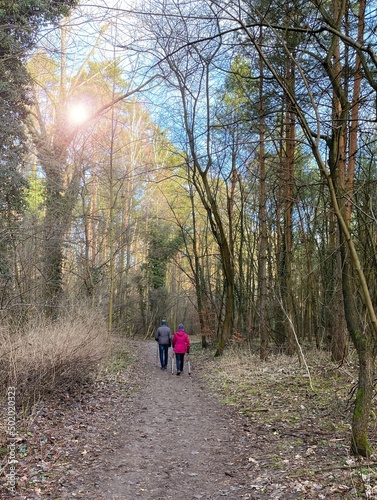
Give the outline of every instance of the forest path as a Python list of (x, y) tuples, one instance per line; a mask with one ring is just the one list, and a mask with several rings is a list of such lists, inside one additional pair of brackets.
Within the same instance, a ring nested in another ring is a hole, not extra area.
[(247, 464), (243, 455), (247, 444), (244, 434), (239, 432), (240, 421), (235, 423), (240, 417), (230, 408), (218, 402), (202, 381), (192, 359), (193, 369), (190, 377), (187, 372), (187, 363), (182, 375), (171, 374), (171, 370), (161, 370), (157, 362), (157, 343), (148, 341), (135, 343), (138, 360), (138, 370), (133, 372), (133, 377), (137, 379), (137, 391), (123, 399), (117, 407), (109, 408), (108, 431), (105, 446), (97, 447), (97, 455), (94, 460), (83, 460), (86, 467), (80, 467), (81, 471), (77, 488), (68, 487), (64, 498), (104, 499), (109, 500), (162, 499), (167, 500), (216, 499), (225, 498), (235, 500), (258, 498), (251, 495), (245, 479)]
[[(303, 378), (301, 369), (291, 359), (283, 371), (273, 362), (245, 370), (249, 376), (232, 385), (233, 372), (245, 358), (228, 357), (231, 370), (218, 372), (219, 362), (192, 348), (192, 374), (174, 375), (158, 367), (157, 344), (153, 341), (132, 341), (118, 338), (111, 366), (108, 371), (98, 374), (96, 380), (81, 387), (79, 392), (68, 386), (36, 404), (26, 423), (19, 422), (17, 481), (15, 500), (138, 500), (293, 500), (352, 500), (358, 498), (377, 499), (377, 480), (376, 457), (360, 461), (348, 455), (349, 430), (344, 420), (350, 383), (348, 371), (335, 379), (332, 363), (327, 373), (320, 364), (315, 379), (329, 385), (327, 391), (309, 392), (307, 380)], [(223, 404), (217, 399), (226, 393), (229, 399), (238, 400), (239, 408)], [(9, 493), (0, 482), (0, 499), (9, 500)], [(217, 396), (211, 385), (217, 381), (223, 385)], [(333, 398), (334, 389), (342, 391), (343, 397)]]

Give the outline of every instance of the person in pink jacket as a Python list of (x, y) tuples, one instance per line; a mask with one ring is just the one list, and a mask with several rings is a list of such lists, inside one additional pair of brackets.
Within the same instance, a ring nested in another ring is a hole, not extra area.
[(183, 372), (184, 360), (184, 355), (190, 351), (190, 340), (188, 334), (184, 330), (184, 325), (179, 323), (178, 327), (178, 331), (175, 332), (172, 339), (172, 344), (176, 359), (177, 374), (178, 376)]

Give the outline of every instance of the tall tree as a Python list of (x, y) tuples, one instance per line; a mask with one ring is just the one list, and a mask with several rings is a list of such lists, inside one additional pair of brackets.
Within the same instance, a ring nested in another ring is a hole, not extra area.
[[(359, 376), (353, 422), (351, 448), (354, 453), (368, 456), (371, 452), (367, 436), (367, 432), (370, 410), (372, 401), (375, 371), (375, 359), (377, 352), (377, 328), (374, 308), (370, 302), (369, 311), (371, 323), (367, 328), (363, 328), (357, 305), (354, 299), (355, 287), (355, 266), (360, 266), (359, 272), (360, 284), (366, 283), (364, 272), (360, 265), (358, 255), (353, 255), (354, 249), (349, 244), (352, 233), (351, 220), (352, 199), (354, 195), (354, 179), (360, 104), (361, 68), (361, 60), (364, 56), (362, 50), (356, 50), (354, 57), (354, 68), (351, 69), (349, 45), (345, 43), (343, 55), (341, 52), (342, 40), (338, 33), (333, 32), (325, 63), (325, 68), (331, 81), (333, 90), (333, 122), (331, 138), (329, 142), (329, 167), (339, 210), (338, 219), (340, 227), (340, 247), (342, 266), (342, 288), (344, 300), (346, 321), (348, 330), (359, 357)], [(319, 7), (324, 20), (330, 28), (348, 36), (352, 30), (348, 5), (337, 0), (332, 1), (332, 16), (323, 6)], [(355, 40), (352, 44), (354, 48), (362, 46), (364, 39), (365, 11), (366, 6), (364, 1), (358, 3), (357, 26), (355, 30)], [(369, 289), (364, 289), (364, 301), (371, 301)]]
[[(259, 121), (259, 153), (260, 175), (260, 193), (258, 217), (260, 222), (260, 237), (258, 261), (259, 306), (258, 308), (260, 316), (259, 321), (259, 333), (261, 342), (260, 353), (261, 360), (265, 360), (268, 358), (269, 332), (267, 321), (267, 251), (268, 239), (267, 216), (266, 170), (265, 147), (265, 101), (263, 93), (264, 91), (264, 66), (262, 58), (259, 55)], [(262, 43), (263, 37), (263, 29), (260, 27), (260, 43)]]
[[(340, 75), (335, 69), (334, 65), (338, 64), (337, 49), (340, 41), (343, 48), (352, 49), (360, 58), (369, 84), (374, 88), (376, 83), (371, 78), (371, 68), (376, 66), (377, 60), (371, 47), (361, 44), (360, 24), (353, 39), (350, 30), (351, 26), (346, 20), (346, 3), (333, 3), (336, 15), (328, 14), (321, 2), (320, 7), (323, 20), (323, 29), (329, 33), (326, 42), (326, 50), (322, 55), (327, 76), (326, 82), (331, 86), (333, 93), (331, 105), (333, 120), (329, 131), (321, 108), (315, 103), (311, 75), (305, 72), (305, 66), (296, 59), (295, 63), (302, 77), (302, 82), (307, 94), (299, 99), (266, 51), (258, 43), (255, 37), (248, 27), (239, 17), (235, 18), (249, 38), (259, 54), (263, 57), (264, 63), (293, 105), (302, 130), (328, 186), (332, 206), (340, 228), (343, 272), (342, 277), (342, 287), (346, 313), (347, 326), (359, 357), (359, 376), (353, 422), (351, 449), (357, 454), (370, 455), (370, 449), (367, 437), (367, 425), (373, 389), (375, 351), (377, 328), (376, 313), (374, 309), (369, 288), (349, 222), (345, 201), (353, 193), (349, 189), (345, 192), (343, 180), (345, 174), (344, 165), (347, 160), (348, 149), (344, 147), (346, 132), (351, 122), (349, 113), (350, 107), (349, 94), (345, 92), (354, 76), (353, 72), (345, 72)], [(359, 312), (354, 297), (352, 283), (356, 277), (362, 305), (367, 312), (369, 319), (369, 326), (361, 332)], [(321, 143), (322, 139), (326, 140), (329, 150), (328, 170)], [(315, 130), (311, 127), (310, 110), (316, 114)], [(345, 78), (340, 86), (338, 77)], [(276, 35), (276, 29), (266, 24)], [(296, 30), (295, 22), (290, 29)], [(326, 133), (320, 133), (323, 127)], [(358, 12), (363, 16), (363, 10)], [(265, 19), (259, 21), (265, 24)], [(321, 43), (317, 48), (322, 49)]]
[[(288, 293), (293, 292), (292, 279), (292, 189), (296, 145), (298, 137), (305, 147), (310, 149), (328, 189), (331, 205), (339, 226), (342, 273), (342, 292), (348, 329), (359, 357), (359, 376), (352, 432), (352, 451), (357, 454), (370, 455), (370, 449), (367, 437), (367, 425), (373, 389), (377, 328), (377, 320), (367, 276), (362, 266), (357, 242), (353, 234), (351, 207), (355, 193), (353, 188), (358, 134), (363, 105), (371, 106), (377, 86), (375, 76), (377, 61), (373, 28), (365, 34), (366, 17), (374, 15), (363, 1), (354, 5), (336, 0), (329, 3), (313, 1), (304, 10), (299, 2), (291, 2), (282, 6), (276, 2), (264, 12), (259, 6), (229, 2), (226, 6), (216, 0), (211, 2), (212, 16), (216, 17), (216, 7), (222, 22), (218, 23), (219, 30), (216, 35), (207, 29), (205, 38), (196, 31), (187, 38), (187, 23), (182, 22), (185, 42), (176, 40), (163, 57), (171, 62), (181, 49), (190, 48), (190, 55), (201, 49), (201, 82), (209, 82), (203, 77), (209, 73), (209, 66), (213, 61), (203, 48), (215, 40), (237, 31), (243, 33), (265, 66), (265, 75), (281, 87), (280, 102), (284, 102), (283, 140), (286, 145), (283, 163), (286, 181), (284, 223), (285, 228), (284, 243), (286, 247), (284, 265), (286, 282), (290, 280)], [(170, 65), (169, 80), (174, 73), (181, 94), (192, 96), (192, 82), (186, 76), (192, 75), (196, 60), (185, 58), (185, 73), (175, 71), (179, 64)], [(213, 163), (202, 168), (203, 162), (194, 163), (197, 150), (191, 148), (190, 152), (197, 176), (204, 186), (209, 177), (203, 177)], [(232, 265), (232, 239), (225, 239), (226, 232), (221, 233), (219, 225), (211, 224), (215, 235), (221, 235), (218, 241), (226, 248)], [(198, 182), (197, 189), (206, 193), (211, 220), (217, 223), (216, 212), (208, 191)], [(197, 116), (198, 105), (194, 106), (186, 99), (186, 117)], [(186, 131), (189, 145), (198, 137), (193, 127), (187, 127)], [(269, 44), (261, 44), (257, 27), (263, 26)], [(369, 325), (361, 330), (361, 316), (363, 309), (368, 313)], [(291, 324), (293, 309), (291, 301), (285, 308)], [(366, 114), (363, 118), (368, 130), (370, 120)], [(171, 32), (165, 40), (172, 40)], [(231, 278), (235, 279), (233, 265)], [(224, 264), (227, 257), (222, 254)]]
[[(116, 62), (99, 67), (94, 64), (90, 69), (91, 61), (103, 34), (100, 29), (97, 42), (90, 48), (86, 57), (79, 67), (74, 67), (72, 75), (69, 71), (68, 60), (68, 37), (73, 36), (69, 18), (60, 23), (59, 34), (54, 33), (60, 44), (59, 57), (54, 63), (57, 72), (48, 83), (53, 83), (51, 90), (41, 78), (36, 78), (36, 91), (38, 98), (33, 119), (30, 123), (30, 132), (36, 148), (39, 163), (45, 175), (44, 259), (43, 257), (44, 301), (46, 315), (52, 318), (57, 317), (62, 293), (62, 287), (65, 237), (71, 225), (73, 212), (80, 189), (81, 179), (80, 164), (72, 163), (72, 149), (76, 141), (100, 120), (102, 116), (116, 104), (141, 90), (151, 79), (129, 91), (129, 86), (118, 88), (114, 97), (110, 87), (114, 77), (119, 78), (119, 67), (115, 73), (111, 71)], [(71, 111), (73, 106), (84, 103), (87, 108), (87, 116), (82, 116), (83, 112), (81, 107), (81, 122), (77, 123), (72, 118)], [(94, 88), (94, 81), (98, 81), (103, 76), (100, 93)], [(88, 67), (93, 73), (88, 81)]]
[[(185, 151), (186, 167), (191, 170), (191, 179), (206, 211), (213, 236), (218, 246), (223, 282), (223, 299), (218, 308), (219, 333), (216, 353), (221, 355), (233, 331), (235, 278), (233, 247), (233, 235), (229, 230), (231, 222), (228, 211), (226, 219), (218, 199), (219, 184), (213, 171), (220, 169), (222, 177), (229, 182), (220, 185), (229, 186), (230, 176), (226, 166), (216, 157), (216, 153), (213, 149), (213, 130), (214, 118), (211, 108), (212, 81), (211, 68), (219, 48), (219, 44), (216, 40), (206, 43), (190, 46), (190, 36), (199, 37), (202, 29), (214, 33), (217, 25), (204, 14), (202, 23), (195, 15), (190, 21), (190, 11), (195, 6), (187, 4), (183, 10), (172, 2), (169, 9), (158, 5), (156, 15), (151, 14), (149, 21), (143, 16), (143, 22), (149, 32), (158, 51), (160, 73), (166, 77), (166, 83), (179, 98), (174, 104), (179, 107), (180, 124), (182, 132), (180, 148)], [(182, 50), (182, 36), (187, 44), (186, 50)], [(209, 7), (202, 3), (199, 7), (205, 11)], [(170, 21), (174, 10), (174, 26)], [(231, 189), (226, 193), (230, 195)]]
[[(1, 177), (0, 210), (2, 214), (2, 221), (9, 220), (9, 216), (21, 213), (24, 205), (24, 192), (27, 184), (22, 174), (28, 146), (25, 127), (25, 121), (28, 115), (28, 108), (31, 103), (30, 94), (31, 82), (25, 64), (26, 58), (37, 42), (39, 33), (47, 23), (55, 22), (63, 15), (67, 14), (70, 8), (76, 4), (77, 0), (69, 0), (58, 2), (47, 0), (15, 0), (11, 2), (7, 0), (0, 0), (0, 83), (1, 87), (0, 100), (0, 114), (1, 118), (0, 137)], [(9, 274), (9, 233), (7, 238), (2, 238), (0, 249), (0, 272)], [(3, 226), (3, 235), (8, 234)], [(13, 223), (7, 227), (15, 227)]]

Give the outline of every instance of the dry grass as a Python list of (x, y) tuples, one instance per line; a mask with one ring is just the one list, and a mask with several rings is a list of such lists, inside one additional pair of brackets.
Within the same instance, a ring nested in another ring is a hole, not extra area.
[(280, 380), (287, 377), (298, 376), (303, 379), (312, 380), (314, 388), (318, 385), (322, 385), (323, 378), (335, 374), (341, 374), (347, 381), (347, 383), (354, 383), (356, 379), (356, 360), (352, 354), (349, 357), (342, 365), (338, 365), (330, 360), (330, 356), (328, 352), (316, 350), (308, 350), (305, 354), (305, 363), (300, 363), (297, 357), (293, 357), (282, 354), (271, 356), (268, 361), (261, 361), (258, 355), (252, 353), (246, 350), (236, 349), (230, 349), (225, 351), (224, 355), (216, 360), (215, 367), (215, 371), (212, 371), (212, 380), (217, 385), (223, 382), (238, 385), (244, 382), (254, 382), (261, 377), (265, 380)]
[[(211, 370), (206, 370), (208, 382), (223, 402), (234, 406), (243, 414), (254, 418), (258, 413), (258, 421), (267, 425), (286, 422), (293, 424), (306, 421), (310, 422), (315, 417), (327, 428), (337, 427), (345, 432), (342, 437), (348, 445), (350, 438), (350, 427), (353, 405), (353, 392), (357, 379), (357, 366), (353, 354), (340, 366), (330, 360), (329, 352), (308, 349), (305, 353), (305, 363), (300, 363), (297, 357), (290, 357), (282, 354), (271, 356), (270, 361), (261, 361), (258, 356), (250, 352), (237, 349), (229, 349), (222, 357), (208, 362)], [(373, 441), (375, 441), (376, 424), (373, 419), (370, 427)]]
[(54, 323), (40, 323), (31, 327), (28, 332), (10, 333), (7, 329), (0, 330), (0, 381), (3, 391), (10, 386), (16, 387), (17, 404), (26, 410), (37, 400), (49, 393), (72, 387), (86, 380), (98, 367), (106, 357), (107, 348), (106, 343), (106, 326), (103, 319), (94, 311), (90, 311), (82, 315), (63, 319)]
[(342, 365), (331, 362), (329, 352), (308, 349), (304, 351), (306, 365), (294, 357), (273, 354), (268, 362), (263, 362), (252, 352), (239, 349), (228, 349), (221, 358), (205, 359), (205, 375), (215, 393), (222, 402), (235, 408), (242, 416), (245, 433), (250, 443), (251, 464), (263, 464), (263, 468), (257, 468), (253, 481), (259, 481), (262, 489), (269, 485), (280, 484), (287, 489), (305, 493), (289, 496), (279, 496), (279, 498), (377, 498), (377, 420), (375, 416), (377, 410), (373, 408), (369, 426), (369, 440), (375, 451), (370, 459), (357, 458), (350, 455), (351, 427), (355, 385), (357, 380), (357, 360), (353, 351)]

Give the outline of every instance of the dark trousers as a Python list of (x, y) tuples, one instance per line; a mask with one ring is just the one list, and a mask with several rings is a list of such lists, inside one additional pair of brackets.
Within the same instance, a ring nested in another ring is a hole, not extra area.
[(159, 353), (161, 366), (162, 368), (166, 368), (168, 363), (168, 351), (169, 347), (170, 346), (166, 345), (159, 344)]
[(175, 353), (176, 358), (176, 362), (177, 372), (181, 372), (183, 371), (184, 363), (184, 354), (179, 353)]

